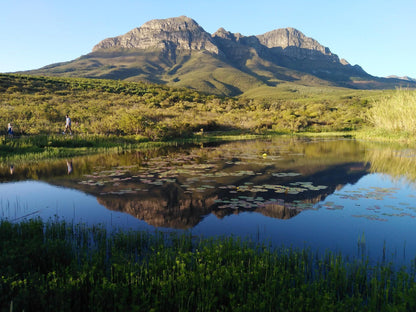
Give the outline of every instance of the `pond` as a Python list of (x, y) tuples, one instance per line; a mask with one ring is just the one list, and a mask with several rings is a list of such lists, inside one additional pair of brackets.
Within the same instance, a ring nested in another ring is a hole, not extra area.
[(350, 257), (368, 256), (373, 262), (390, 261), (400, 264), (408, 264), (416, 255), (416, 168), (415, 164), (416, 150), (407, 148), (373, 144), (346, 139), (274, 138), (265, 140), (255, 140), (176, 147), (142, 152), (126, 152), (119, 154), (106, 154), (28, 164), (9, 164), (0, 166), (0, 218), (15, 221), (32, 218), (67, 220), (74, 223), (100, 224), (109, 228), (186, 232), (207, 237), (229, 235), (260, 241), (275, 246), (302, 248), (307, 247), (322, 253), (329, 250)]

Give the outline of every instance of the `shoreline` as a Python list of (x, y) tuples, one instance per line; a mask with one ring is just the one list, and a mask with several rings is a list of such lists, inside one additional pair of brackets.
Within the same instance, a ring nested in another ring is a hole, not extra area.
[(277, 137), (340, 138), (348, 138), (372, 142), (389, 143), (416, 147), (416, 138), (406, 133), (397, 133), (395, 134), (372, 130), (359, 130), (357, 131), (323, 132), (318, 133), (312, 132), (294, 132), (296, 133), (270, 131), (263, 133), (251, 133), (244, 131), (217, 131), (201, 133), (194, 133), (193, 136), (185, 138), (176, 138), (164, 141), (151, 141), (142, 137), (124, 136), (82, 135), (67, 136), (47, 135), (39, 135), (27, 136), (16, 138), (3, 138), (0, 148), (0, 163), (27, 161), (32, 161), (89, 155), (101, 153), (116, 152), (131, 150), (138, 150), (159, 148), (187, 144), (194, 144), (231, 141), (261, 139)]

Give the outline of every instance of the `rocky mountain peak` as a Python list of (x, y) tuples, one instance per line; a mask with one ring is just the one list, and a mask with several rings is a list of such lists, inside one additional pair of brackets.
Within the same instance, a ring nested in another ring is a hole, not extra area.
[(160, 33), (161, 32), (204, 32), (204, 30), (198, 25), (196, 21), (192, 19), (185, 16), (178, 17), (163, 19), (157, 19), (149, 21), (142, 25), (139, 29), (143, 31)]
[(313, 60), (325, 58), (327, 61), (341, 64), (338, 56), (334, 54), (326, 47), (322, 45), (317, 41), (312, 38), (306, 36), (297, 29), (289, 28), (276, 29), (261, 35), (256, 36), (260, 43), (270, 49), (279, 49), (285, 55), (299, 59), (303, 59), (307, 58)]
[(211, 36), (215, 38), (216, 37), (229, 40), (234, 40), (234, 34), (228, 31), (221, 27)]
[(215, 54), (219, 53), (218, 49), (212, 41), (211, 35), (208, 33), (192, 19), (185, 16), (165, 19), (157, 19), (147, 22), (140, 27), (134, 29), (123, 35), (117, 37), (105, 39), (99, 43), (93, 48), (93, 52), (103, 49), (115, 48), (138, 49), (158, 49), (171, 51), (182, 50), (206, 50)]
[(295, 47), (303, 49), (314, 50), (322, 53), (327, 55), (331, 54), (329, 49), (321, 45), (315, 40), (306, 36), (298, 30), (293, 28), (285, 28), (273, 30), (264, 34), (256, 36), (259, 39), (260, 43), (269, 48), (273, 48), (278, 47), (284, 49), (288, 47)]

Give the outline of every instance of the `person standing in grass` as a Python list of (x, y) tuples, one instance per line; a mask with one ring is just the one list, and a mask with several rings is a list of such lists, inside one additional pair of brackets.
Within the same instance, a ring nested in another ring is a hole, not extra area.
[(8, 123), (8, 127), (7, 134), (12, 137), (13, 137), (14, 132), (13, 134), (13, 128), (11, 123)]
[(63, 134), (67, 133), (68, 130), (71, 135), (72, 135), (71, 123), (71, 119), (67, 113), (66, 118), (66, 120), (65, 129), (63, 133), (65, 133)]

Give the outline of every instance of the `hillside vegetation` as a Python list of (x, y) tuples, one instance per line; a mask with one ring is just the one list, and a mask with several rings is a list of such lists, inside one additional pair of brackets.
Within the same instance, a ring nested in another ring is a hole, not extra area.
[(55, 78), (1, 74), (0, 79), (0, 132), (5, 134), (7, 124), (12, 121), (15, 133), (20, 135), (43, 134), (58, 134), (63, 131), (65, 116), (68, 112), (73, 122), (73, 130), (75, 134), (120, 135), (132, 135), (151, 140), (161, 140), (179, 137), (188, 137), (198, 132), (233, 130), (260, 133), (267, 131), (292, 132), (308, 131), (312, 132), (356, 130), (366, 124), (366, 113), (373, 100), (387, 95), (392, 91), (368, 91), (326, 87), (309, 87), (288, 83), (272, 88), (264, 87), (252, 92), (251, 97), (228, 98), (204, 94), (189, 89), (169, 87), (155, 84), (80, 78)]

